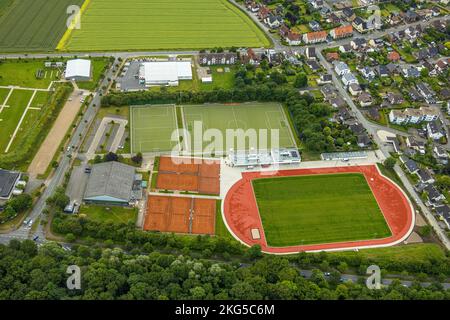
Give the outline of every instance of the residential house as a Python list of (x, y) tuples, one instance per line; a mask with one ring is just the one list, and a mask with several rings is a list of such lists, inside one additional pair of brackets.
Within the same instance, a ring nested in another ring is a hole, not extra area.
[(315, 60), (307, 60), (306, 63), (311, 70), (315, 72), (319, 71), (321, 68), (320, 64)]
[(406, 138), (406, 143), (407, 147), (419, 152), (419, 153), (424, 154), (425, 154), (425, 142), (418, 140), (413, 136), (410, 136)]
[(335, 68), (334, 69), (336, 73), (340, 76), (342, 76), (345, 74), (350, 73), (350, 69), (346, 63), (341, 61), (334, 61), (333, 64)]
[(419, 109), (422, 114), (422, 119), (420, 120), (428, 122), (434, 121), (438, 119), (440, 114), (438, 109), (436, 108), (431, 107), (427, 106), (423, 106), (419, 108)]
[(347, 104), (344, 99), (338, 96), (337, 97), (330, 99), (330, 101), (329, 102), (332, 107), (335, 108), (339, 109), (347, 106)]
[(327, 37), (327, 32), (325, 31), (318, 31), (316, 32), (310, 32), (303, 35), (303, 41), (307, 44), (312, 44), (321, 42), (325, 42)]
[(199, 56), (199, 64), (202, 65), (208, 65), (206, 66), (215, 65), (231, 65), (236, 63), (237, 61), (237, 54), (235, 53), (201, 53)]
[(316, 50), (315, 47), (307, 47), (305, 50), (305, 54), (308, 59), (311, 59), (316, 60), (317, 58)]
[(428, 85), (423, 82), (421, 82), (417, 84), (416, 87), (419, 92), (423, 97), (427, 103), (434, 103), (434, 98), (436, 94), (430, 89)]
[(362, 90), (359, 84), (355, 83), (352, 83), (350, 84), (348, 89), (352, 96), (357, 96), (360, 92), (361, 94)]
[(376, 74), (380, 77), (383, 78), (383, 77), (387, 77), (389, 76), (389, 72), (386, 66), (384, 65), (379, 65), (375, 67)]
[(356, 135), (360, 135), (366, 132), (366, 131), (363, 125), (357, 122), (353, 123), (354, 124), (349, 125), (349, 129)]
[(352, 51), (352, 46), (350, 44), (346, 44), (344, 45), (340, 45), (339, 47), (339, 51), (342, 53), (347, 53)]
[(264, 20), (264, 21), (270, 28), (275, 29), (279, 27), (283, 24), (283, 19), (282, 17), (277, 15), (269, 14)]
[(355, 38), (350, 41), (351, 48), (354, 50), (360, 50), (364, 49), (367, 45), (367, 41), (363, 38)]
[(419, 178), (421, 183), (427, 184), (431, 184), (435, 183), (435, 180), (431, 174), (427, 169), (419, 169), (416, 174)]
[(436, 214), (438, 214), (440, 218), (446, 225), (447, 229), (450, 229), (450, 207), (447, 205), (441, 205), (435, 207)]
[(404, 13), (403, 14), (403, 19), (404, 19), (406, 23), (410, 23), (415, 22), (419, 19), (419, 17), (416, 12), (412, 11), (413, 10), (409, 10)]
[(416, 78), (420, 77), (420, 72), (416, 67), (412, 66), (403, 66), (401, 69), (402, 75), (406, 78)]
[(375, 121), (379, 121), (381, 120), (381, 116), (379, 111), (376, 107), (372, 107), (367, 110), (367, 114), (369, 118)]
[(348, 26), (343, 26), (332, 29), (330, 32), (331, 37), (336, 40), (336, 39), (340, 39), (352, 36), (353, 34), (353, 26), (351, 25), (346, 25)]
[(433, 149), (433, 153), (436, 159), (439, 162), (444, 165), (446, 165), (447, 164), (449, 159), (449, 155), (447, 151), (443, 148), (441, 146), (435, 145)]
[(388, 92), (386, 96), (388, 102), (392, 105), (398, 105), (403, 103), (404, 101), (403, 97), (400, 93)]
[(445, 196), (440, 192), (438, 191), (436, 187), (430, 184), (431, 185), (426, 186), (423, 191), (426, 193), (427, 199), (427, 205), (429, 205), (435, 207), (440, 206), (442, 205), (442, 201), (445, 200)]
[(259, 19), (263, 21), (268, 17), (271, 11), (268, 7), (264, 6), (261, 6), (257, 14)]
[(341, 19), (333, 12), (334, 13), (331, 13), (328, 17), (326, 21), (331, 24), (336, 25), (341, 23)]
[(259, 64), (261, 61), (261, 57), (258, 53), (257, 55), (252, 48), (248, 48), (247, 50), (242, 50), (240, 53), (241, 62), (244, 64), (259, 65)]
[(249, 11), (253, 13), (257, 13), (260, 9), (260, 7), (259, 3), (258, 3), (254, 1), (251, 1), (247, 3), (247, 6), (246, 6)]
[(291, 31), (289, 31), (286, 36), (285, 39), (288, 44), (288, 45), (292, 46), (296, 45), (300, 45), (301, 43), (301, 34)]
[(350, 72), (349, 73), (345, 73), (342, 77), (342, 81), (345, 86), (349, 86), (349, 85), (354, 83), (355, 84), (359, 84), (359, 83), (356, 77)]
[(318, 84), (320, 85), (332, 83), (332, 75), (330, 74), (322, 74), (317, 81)]
[(366, 148), (370, 146), (372, 142), (369, 136), (365, 133), (364, 134), (358, 135), (357, 136), (357, 145), (361, 148)]
[(322, 94), (323, 95), (325, 100), (329, 100), (333, 98), (337, 95), (337, 91), (333, 85), (329, 84), (324, 84), (326, 85), (322, 86), (320, 90)]
[(339, 60), (340, 57), (338, 52), (328, 52), (326, 55), (326, 59), (327, 61), (332, 62), (338, 60)]
[(399, 53), (395, 51), (392, 51), (388, 53), (387, 58), (389, 61), (394, 62), (398, 62), (400, 59), (400, 55)]
[(372, 96), (367, 92), (362, 92), (358, 97), (358, 101), (361, 106), (364, 107), (370, 106), (373, 102)]
[(361, 33), (365, 33), (369, 31), (369, 28), (367, 22), (365, 21), (360, 17), (356, 17), (353, 21), (352, 24), (355, 29), (359, 32)]
[(365, 67), (358, 69), (358, 70), (365, 79), (369, 81), (373, 80), (376, 76), (376, 75), (372, 68), (365, 66)]
[(321, 26), (320, 25), (317, 21), (313, 20), (309, 22), (309, 26), (312, 31), (319, 31), (321, 30)]
[(390, 111), (389, 116), (389, 121), (392, 123), (400, 125), (406, 124), (408, 120), (407, 117), (402, 110), (398, 110), (394, 109)]
[(444, 137), (445, 137), (445, 129), (444, 129), (439, 121), (432, 121), (427, 123), (427, 134), (428, 138), (435, 140), (439, 140)]
[(345, 19), (350, 22), (354, 20), (356, 17), (356, 13), (355, 15), (354, 11), (350, 8), (347, 7), (342, 10), (342, 14)]
[(403, 155), (401, 157), (400, 155), (400, 160), (404, 165), (407, 170), (410, 174), (414, 174), (418, 172), (419, 171), (419, 167), (415, 161)]

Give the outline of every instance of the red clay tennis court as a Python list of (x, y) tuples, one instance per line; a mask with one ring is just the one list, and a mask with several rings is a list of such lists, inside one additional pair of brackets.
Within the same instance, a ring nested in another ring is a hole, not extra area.
[(215, 234), (215, 223), (216, 203), (216, 199), (206, 199), (185, 197), (150, 195), (147, 204), (147, 210), (144, 225), (144, 230), (149, 231), (155, 231), (181, 233), (204, 234)]
[(187, 191), (218, 195), (220, 192), (220, 162), (215, 160), (206, 160), (199, 158), (165, 157), (160, 157), (159, 170), (156, 187), (159, 189), (168, 190)]
[[(403, 242), (411, 232), (414, 226), (414, 214), (412, 206), (407, 197), (399, 187), (380, 173), (376, 165), (358, 166), (325, 168), (284, 170), (276, 172), (272, 175), (263, 175), (259, 172), (253, 172), (243, 173), (242, 179), (235, 183), (228, 192), (224, 201), (224, 216), (228, 227), (235, 237), (248, 246), (259, 244), (264, 252), (276, 254), (287, 254), (305, 251), (316, 251), (374, 247), (381, 246), (388, 246)], [(362, 173), (365, 177), (392, 233), (390, 237), (379, 239), (355, 241), (280, 247), (271, 247), (267, 244), (252, 185), (252, 179), (267, 178), (278, 176), (293, 176), (323, 174), (335, 174), (337, 173)]]

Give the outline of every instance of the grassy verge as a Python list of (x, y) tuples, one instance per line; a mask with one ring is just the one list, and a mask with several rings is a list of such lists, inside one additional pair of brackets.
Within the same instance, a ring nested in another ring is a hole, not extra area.
[(101, 222), (122, 223), (128, 224), (127, 223), (136, 221), (138, 209), (136, 208), (132, 208), (116, 206), (108, 206), (84, 205), (80, 208), (79, 215), (83, 214), (89, 219), (95, 221)]

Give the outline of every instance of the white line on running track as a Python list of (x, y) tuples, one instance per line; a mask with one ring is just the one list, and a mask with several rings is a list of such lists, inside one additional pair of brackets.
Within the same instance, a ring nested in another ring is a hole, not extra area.
[(22, 115), (16, 128), (5, 150), (5, 153), (7, 153), (20, 127), (22, 122), (26, 115), (35, 96), (37, 92), (37, 90), (35, 90), (32, 95), (26, 108)]

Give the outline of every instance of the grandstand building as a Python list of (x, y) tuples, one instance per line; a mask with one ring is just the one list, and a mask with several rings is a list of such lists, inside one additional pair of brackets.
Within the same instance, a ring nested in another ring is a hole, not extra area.
[(252, 150), (247, 152), (248, 151), (238, 152), (230, 151), (228, 156), (227, 163), (228, 164), (233, 167), (248, 167), (263, 166), (278, 165), (299, 164), (301, 161), (301, 157), (297, 149), (293, 148), (286, 148), (282, 149), (261, 150), (257, 151)]

